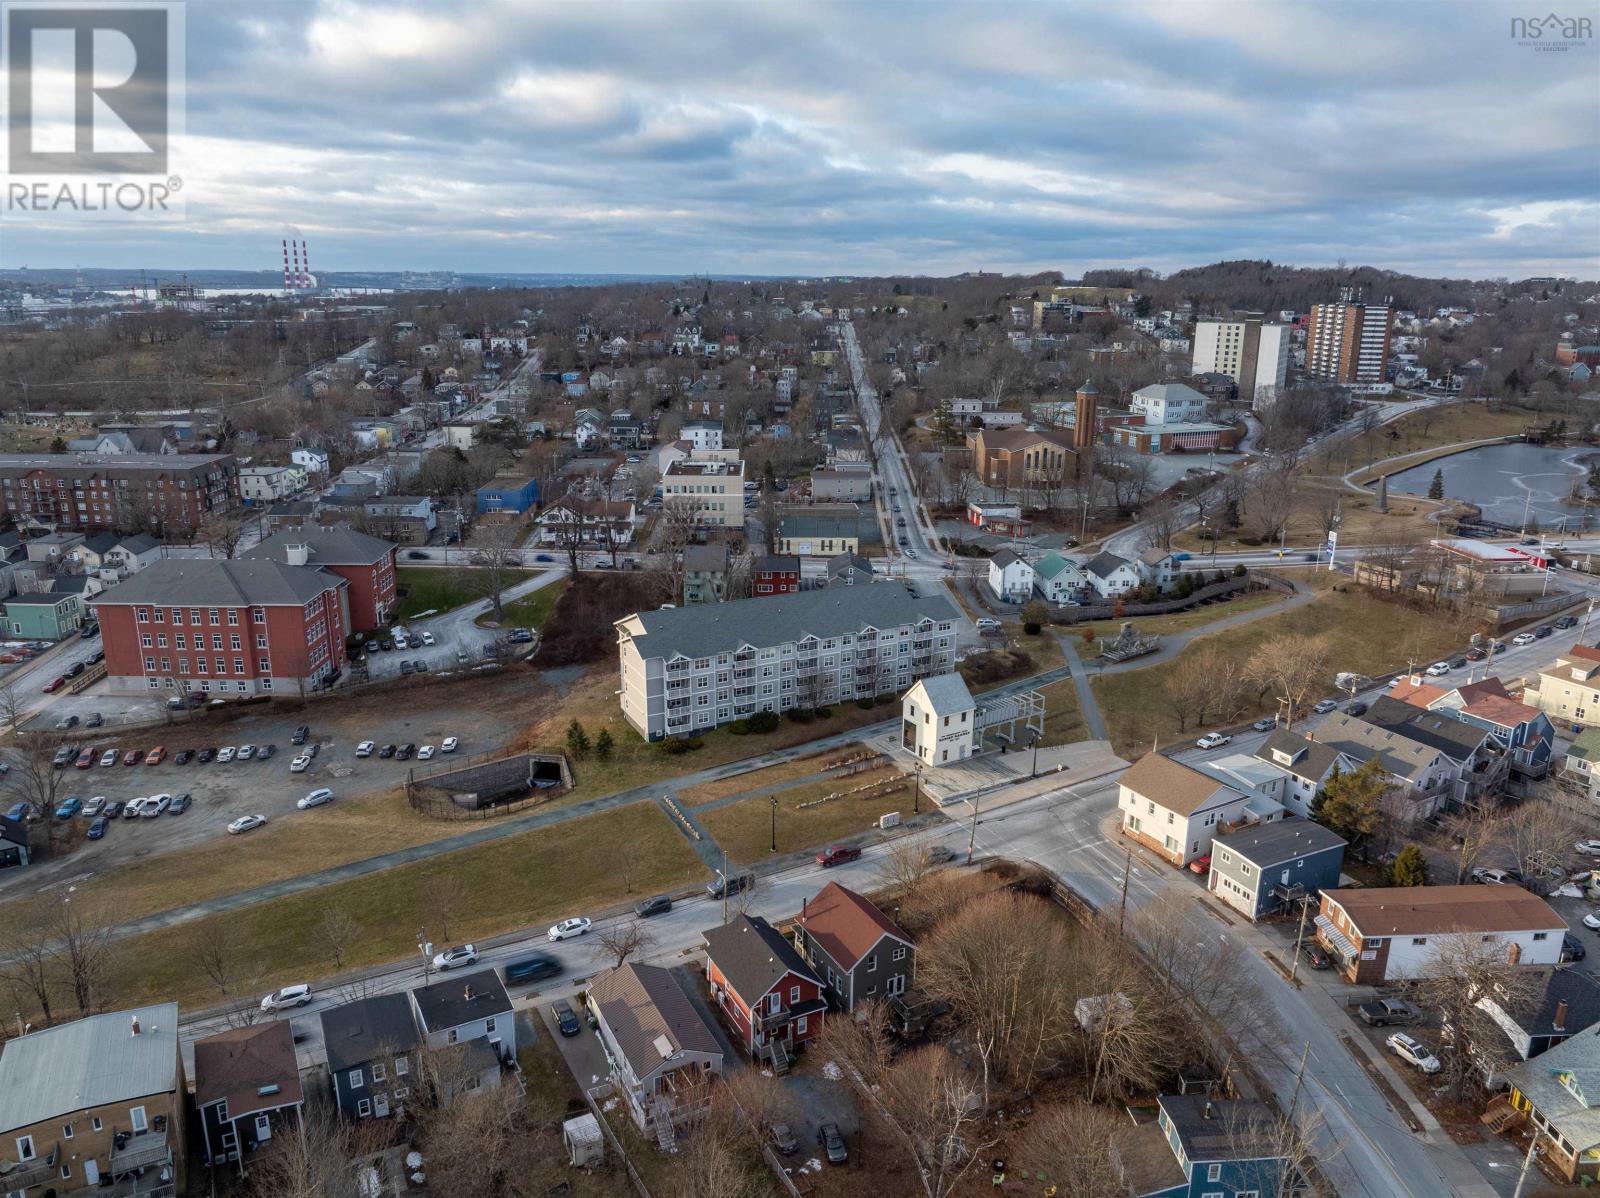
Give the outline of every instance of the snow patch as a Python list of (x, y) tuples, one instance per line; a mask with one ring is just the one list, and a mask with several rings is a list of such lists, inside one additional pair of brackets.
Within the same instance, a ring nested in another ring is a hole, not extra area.
[(841, 1080), (843, 1075), (840, 1067), (835, 1062), (829, 1061), (823, 1065), (823, 1074), (830, 1080), (837, 1081)]

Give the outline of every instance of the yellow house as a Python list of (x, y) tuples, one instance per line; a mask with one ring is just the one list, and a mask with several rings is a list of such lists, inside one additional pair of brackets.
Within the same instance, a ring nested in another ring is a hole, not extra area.
[(1586, 1029), (1531, 1060), (1521, 1062), (1506, 1072), (1505, 1077), (1510, 1083), (1510, 1106), (1525, 1117), (1537, 1136), (1546, 1162), (1572, 1183), (1600, 1179), (1600, 1024)]
[(42, 1198), (49, 1193), (61, 1198), (170, 1198), (183, 1190), (185, 1080), (178, 1038), (178, 1006), (169, 1003), (84, 1018), (11, 1039), (0, 1056), (0, 1192), (11, 1198)]

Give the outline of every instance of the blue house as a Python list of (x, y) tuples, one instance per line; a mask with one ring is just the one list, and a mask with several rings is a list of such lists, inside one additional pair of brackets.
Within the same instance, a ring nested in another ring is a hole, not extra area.
[(536, 480), (530, 479), (520, 485), (513, 487), (497, 487), (493, 486), (481, 488), (476, 492), (476, 514), (481, 515), (492, 512), (509, 511), (523, 514), (539, 503), (539, 489)]
[(1239, 1100), (1215, 1100), (1198, 1094), (1182, 1096), (1161, 1096), (1159, 1121), (1123, 1128), (1113, 1136), (1113, 1147), (1133, 1198), (1287, 1198), (1296, 1193), (1301, 1179), (1298, 1165), (1284, 1155), (1276, 1117), (1262, 1103)]
[(1307, 895), (1338, 887), (1346, 841), (1323, 826), (1301, 818), (1293, 817), (1213, 837), (1208, 887), (1215, 896), (1253, 920), (1277, 912)]

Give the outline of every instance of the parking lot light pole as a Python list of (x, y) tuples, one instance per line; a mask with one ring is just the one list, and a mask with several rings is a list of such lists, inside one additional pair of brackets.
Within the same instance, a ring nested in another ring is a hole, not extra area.
[(774, 854), (776, 851), (776, 813), (778, 805), (778, 801), (775, 795), (769, 796), (769, 800), (771, 815), (771, 840), (770, 849)]
[(419, 931), (419, 938), (418, 947), (423, 959), (424, 971), (424, 987), (430, 984), (432, 955), (433, 945), (426, 940), (425, 929)]
[(1030, 778), (1037, 778), (1037, 754), (1041, 733), (1035, 732), (1032, 739), (1032, 761), (1030, 771)]

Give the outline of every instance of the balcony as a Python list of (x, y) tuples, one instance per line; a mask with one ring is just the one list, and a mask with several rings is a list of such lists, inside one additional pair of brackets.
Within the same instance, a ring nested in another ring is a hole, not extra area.
[(171, 1164), (171, 1154), (165, 1131), (130, 1136), (126, 1133), (117, 1133), (110, 1159), (110, 1171), (113, 1177), (119, 1177), (156, 1166)]
[(4, 1192), (24, 1191), (33, 1186), (53, 1183), (57, 1178), (56, 1165), (58, 1146), (53, 1146), (48, 1154), (18, 1164), (8, 1172), (0, 1173), (0, 1185), (4, 1185)]
[(794, 1018), (814, 1014), (825, 1010), (826, 1006), (825, 1000), (818, 998), (782, 1008), (775, 1013), (765, 1013), (757, 1014), (754, 1019), (756, 1030), (766, 1033), (780, 1032)]

